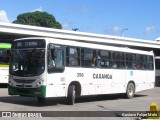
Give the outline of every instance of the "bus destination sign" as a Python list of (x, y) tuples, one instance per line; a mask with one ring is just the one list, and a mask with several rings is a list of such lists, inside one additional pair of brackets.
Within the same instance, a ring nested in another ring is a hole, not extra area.
[(14, 49), (19, 48), (45, 48), (45, 41), (41, 39), (37, 40), (38, 39), (34, 40), (33, 39), (31, 40), (30, 38), (29, 40), (17, 41), (16, 40), (13, 44), (13, 47)]

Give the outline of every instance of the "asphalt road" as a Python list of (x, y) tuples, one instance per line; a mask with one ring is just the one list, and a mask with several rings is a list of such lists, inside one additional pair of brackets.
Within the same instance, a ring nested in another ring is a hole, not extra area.
[[(154, 87), (156, 88), (140, 92), (135, 94), (135, 97), (132, 99), (127, 99), (121, 95), (109, 95), (95, 96), (91, 96), (81, 97), (77, 99), (75, 105), (67, 105), (66, 99), (64, 98), (48, 98), (45, 104), (38, 104), (37, 99), (35, 98), (29, 97), (13, 96), (9, 96), (7, 92), (7, 88), (0, 88), (0, 111), (4, 112), (5, 111), (16, 111), (20, 112), (29, 111), (56, 111), (54, 112), (61, 111), (86, 111), (86, 112), (83, 113), (90, 115), (90, 113), (87, 113), (87, 111), (97, 111), (102, 111), (102, 115), (104, 111), (114, 111), (112, 112), (105, 113), (110, 115), (109, 116), (115, 115), (115, 111), (148, 111), (152, 102), (157, 102), (160, 106), (160, 87)], [(114, 117), (96, 117), (96, 113), (92, 112), (91, 113), (91, 116), (93, 115), (94, 117), (61, 117), (60, 115), (58, 117), (54, 117), (36, 118), (32, 118), (34, 120), (44, 119), (45, 120), (54, 119), (61, 120), (66, 119), (64, 120), (73, 119), (81, 119), (79, 120), (85, 119), (89, 120), (87, 119), (95, 120), (93, 119), (104, 120), (117, 120), (121, 119), (126, 120), (133, 120), (138, 117), (116, 117), (120, 114)], [(80, 113), (69, 112), (69, 114), (73, 115), (74, 114), (82, 114), (79, 112)], [(3, 120), (10, 119), (5, 117), (1, 117), (0, 119)], [(25, 119), (31, 119), (31, 118), (22, 118)], [(68, 114), (68, 113), (64, 112), (64, 114)], [(21, 119), (19, 117), (15, 119)], [(59, 114), (63, 114), (63, 113), (62, 112)], [(49, 114), (52, 115), (52, 114), (53, 113)]]

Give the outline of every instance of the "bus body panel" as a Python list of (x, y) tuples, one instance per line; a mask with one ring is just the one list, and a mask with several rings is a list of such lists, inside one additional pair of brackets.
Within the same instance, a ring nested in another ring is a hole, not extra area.
[(97, 69), (82, 68), (80, 67), (81, 68), (71, 67), (66, 67), (66, 80), (68, 81), (67, 83), (68, 87), (72, 82), (79, 82), (81, 86), (82, 90), (81, 91), (81, 95), (91, 95), (96, 94), (96, 87), (97, 81), (93, 79), (93, 73), (96, 73), (97, 71)]
[(0, 83), (6, 83), (4, 84), (8, 83), (8, 80), (9, 76), (8, 78), (9, 74), (9, 65), (4, 65), (6, 66), (0, 66)]
[[(112, 81), (113, 83), (113, 71), (110, 69), (97, 69), (97, 74), (94, 74), (94, 78), (95, 78), (97, 82), (96, 91), (97, 94), (105, 94), (110, 93), (113, 86), (112, 83), (113, 85)], [(99, 73), (99, 78), (96, 78), (96, 77)], [(101, 78), (100, 76), (101, 74)]]
[(52, 96), (56, 97), (59, 97), (66, 96), (66, 92), (67, 88), (66, 83), (65, 72), (61, 73), (57, 73), (47, 74), (47, 86), (46, 93), (46, 97), (54, 97)]

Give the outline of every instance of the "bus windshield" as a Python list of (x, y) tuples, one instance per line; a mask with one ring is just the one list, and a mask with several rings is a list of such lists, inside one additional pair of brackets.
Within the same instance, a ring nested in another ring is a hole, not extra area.
[(18, 76), (34, 76), (39, 75), (43, 73), (45, 69), (45, 50), (43, 49), (37, 49), (33, 48), (35, 49), (24, 49), (12, 50), (11, 64), (10, 67), (10, 74)]

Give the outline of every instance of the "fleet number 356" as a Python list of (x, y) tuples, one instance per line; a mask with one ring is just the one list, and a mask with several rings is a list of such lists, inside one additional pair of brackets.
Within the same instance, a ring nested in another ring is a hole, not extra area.
[(77, 73), (77, 77), (84, 77), (84, 73)]

